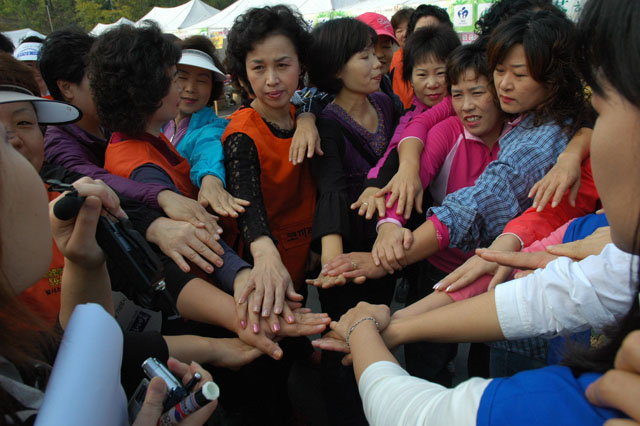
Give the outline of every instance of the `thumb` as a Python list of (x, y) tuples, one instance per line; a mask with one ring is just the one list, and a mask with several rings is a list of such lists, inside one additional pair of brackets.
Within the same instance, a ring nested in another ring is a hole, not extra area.
[(133, 426), (152, 426), (156, 424), (163, 410), (163, 404), (166, 394), (166, 386), (164, 380), (159, 377), (155, 377), (150, 381), (143, 404), (137, 416)]

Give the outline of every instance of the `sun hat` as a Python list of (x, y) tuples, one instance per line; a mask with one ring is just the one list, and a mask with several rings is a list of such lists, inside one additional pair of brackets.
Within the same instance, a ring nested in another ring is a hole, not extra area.
[(21, 61), (37, 61), (39, 57), (39, 53), (43, 43), (35, 42), (27, 42), (21, 44), (15, 49), (14, 54), (15, 58)]
[(61, 101), (50, 100), (35, 96), (28, 90), (19, 86), (2, 84), (0, 87), (0, 104), (22, 102), (29, 102), (33, 104), (36, 111), (38, 122), (40, 124), (66, 124), (79, 120), (82, 115), (79, 109), (74, 106)]
[(367, 12), (356, 17), (356, 19), (368, 25), (375, 30), (376, 34), (381, 37), (381, 35), (391, 37), (397, 44), (397, 39), (396, 39), (392, 25), (388, 19), (383, 15), (377, 13), (371, 12)]
[(225, 74), (216, 67), (213, 60), (211, 56), (199, 50), (195, 49), (186, 49), (182, 51), (182, 56), (178, 63), (178, 64), (194, 66), (212, 71), (214, 74), (214, 80), (224, 81), (226, 78)]

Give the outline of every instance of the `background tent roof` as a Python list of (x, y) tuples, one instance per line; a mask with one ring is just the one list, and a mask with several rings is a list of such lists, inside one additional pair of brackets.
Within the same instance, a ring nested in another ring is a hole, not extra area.
[(36, 36), (40, 37), (44, 39), (46, 36), (36, 31), (29, 28), (4, 32), (2, 33), (9, 38), (13, 43), (16, 48), (19, 45), (21, 40), (29, 36)]
[(297, 10), (304, 16), (315, 15), (319, 13), (342, 9), (358, 2), (357, 0), (299, 0), (294, 3), (289, 0), (237, 0), (219, 13), (201, 22), (185, 29), (196, 31), (205, 28), (218, 31), (231, 28), (237, 16), (245, 12), (250, 8), (267, 6), (271, 6), (279, 4), (286, 4)]
[(90, 34), (94, 36), (98, 36), (102, 33), (111, 28), (115, 26), (123, 24), (128, 25), (135, 25), (135, 23), (127, 18), (122, 17), (114, 23), (110, 24), (105, 24), (99, 23), (91, 30)]
[(211, 17), (219, 12), (219, 10), (210, 6), (199, 0), (192, 0), (187, 3), (176, 7), (170, 8), (155, 7), (137, 22), (138, 24), (144, 20), (151, 20), (156, 21), (164, 32), (172, 32), (187, 27), (191, 26), (199, 22)]

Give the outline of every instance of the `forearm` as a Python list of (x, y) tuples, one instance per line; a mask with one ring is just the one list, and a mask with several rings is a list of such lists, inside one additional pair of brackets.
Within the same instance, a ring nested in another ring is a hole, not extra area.
[(176, 336), (163, 336), (168, 348), (170, 356), (186, 363), (194, 361), (200, 364), (205, 364), (211, 359), (212, 343), (210, 338), (192, 335), (180, 335)]
[(362, 374), (371, 364), (380, 361), (389, 361), (398, 364), (398, 363), (385, 344), (378, 332), (374, 321), (369, 320), (365, 320), (355, 328), (349, 337), (349, 341), (353, 358), (353, 363), (356, 380), (359, 381)]
[(108, 312), (114, 316), (114, 311), (110, 281), (105, 262), (95, 269), (87, 269), (65, 258), (65, 264), (63, 270), (61, 286), (62, 288), (60, 317), (60, 323), (64, 329), (74, 309), (78, 304), (91, 303), (99, 304)]
[(593, 130), (589, 128), (580, 128), (569, 142), (564, 150), (560, 155), (574, 155), (578, 157), (580, 163), (587, 158), (590, 152), (590, 146), (591, 138)]
[(323, 265), (327, 263), (333, 259), (337, 256), (343, 253), (343, 245), (342, 236), (339, 234), (330, 234), (322, 237), (321, 240), (322, 251), (321, 256), (321, 262)]
[(496, 307), (494, 292), (487, 292), (472, 298), (460, 301), (419, 315), (403, 318), (393, 319), (382, 335), (388, 347), (394, 347), (406, 343), (425, 341), (444, 342), (481, 342), (503, 340), (504, 336), (499, 322)]
[(440, 247), (435, 226), (431, 220), (427, 220), (413, 232), (414, 241), (410, 249), (405, 251), (408, 264), (412, 264), (427, 258), (440, 251)]
[(398, 147), (398, 154), (400, 167), (412, 167), (419, 171), (421, 154), (424, 146), (422, 140), (412, 137), (402, 140)]
[(195, 278), (188, 282), (179, 294), (176, 302), (178, 310), (183, 317), (196, 321), (220, 326), (234, 332), (236, 328), (235, 321), (236, 316), (235, 303), (233, 297), (211, 284), (199, 278)]

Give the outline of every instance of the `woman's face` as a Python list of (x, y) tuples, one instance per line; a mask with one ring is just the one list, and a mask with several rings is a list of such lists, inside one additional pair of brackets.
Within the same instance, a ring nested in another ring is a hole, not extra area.
[[(591, 143), (591, 159), (594, 179), (610, 224), (613, 242), (623, 251), (632, 252), (638, 236), (637, 227), (640, 216), (640, 199), (637, 192), (640, 177), (640, 109), (629, 102), (608, 84), (604, 84), (604, 92), (602, 96), (593, 94), (592, 103), (599, 115), (594, 128)], [(635, 247), (637, 255), (639, 249)]]
[(459, 76), (457, 84), (452, 84), (451, 89), (452, 103), (458, 117), (466, 129), (473, 135), (482, 139), (486, 142), (494, 142), (499, 135), (502, 125), (502, 113), (497, 105), (487, 77), (478, 74), (472, 69), (467, 69), (463, 75)]
[[(0, 243), (2, 256), (0, 266), (17, 293), (21, 292), (36, 282), (46, 273), (52, 257), (52, 238), (50, 230), (47, 205), (48, 200), (43, 183), (33, 166), (17, 151), (7, 141), (2, 121), (0, 125)], [(1, 107), (12, 104), (2, 104)]]
[(524, 48), (521, 44), (517, 44), (508, 51), (503, 61), (497, 64), (493, 73), (495, 88), (499, 98), (501, 107), (503, 111), (511, 114), (519, 114), (528, 112), (533, 110), (545, 100), (547, 95), (547, 89), (532, 77), (529, 70)]
[(254, 49), (247, 53), (245, 64), (248, 81), (255, 95), (256, 100), (263, 106), (274, 110), (289, 109), (290, 99), (298, 87), (301, 72), (301, 68), (295, 47), (289, 38), (283, 35), (271, 35), (254, 45)]
[(339, 73), (337, 77), (341, 79), (343, 83), (343, 87), (340, 91), (347, 91), (366, 95), (375, 92), (379, 89), (382, 76), (382, 65), (376, 55), (374, 45), (352, 55)]
[(411, 82), (415, 94), (419, 100), (429, 107), (433, 106), (440, 102), (448, 93), (446, 81), (446, 64), (443, 62), (431, 56), (425, 60), (416, 64), (412, 71)]
[(381, 69), (382, 74), (385, 75), (389, 72), (393, 55), (393, 41), (391, 37), (385, 36), (379, 36), (376, 45), (375, 49), (376, 55), (382, 66)]
[(397, 28), (395, 29), (394, 33), (399, 44), (400, 48), (404, 48), (406, 40), (408, 23), (408, 20), (399, 24)]
[(167, 73), (171, 80), (168, 92), (161, 101), (161, 105), (159, 109), (155, 111), (149, 123), (159, 128), (167, 122), (175, 118), (178, 114), (179, 110), (180, 98), (182, 91), (182, 87), (178, 78), (176, 65), (172, 65), (167, 69)]
[(189, 65), (177, 64), (178, 74), (178, 80), (183, 89), (181, 93), (179, 109), (182, 116), (189, 116), (194, 113), (205, 107), (210, 97), (213, 83), (213, 72), (209, 70)]
[(44, 145), (42, 132), (38, 124), (36, 112), (33, 105), (28, 102), (17, 102), (0, 104), (0, 122), (4, 127), (9, 143), (32, 164), (38, 172), (42, 166), (44, 157)]

